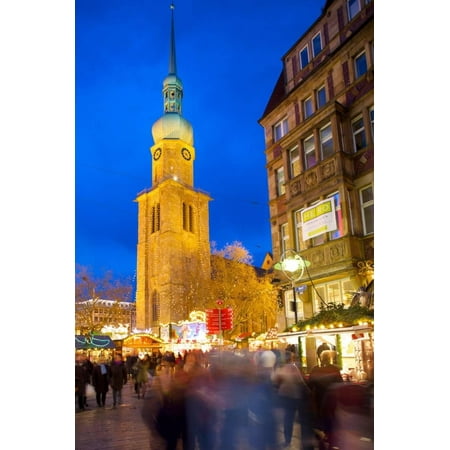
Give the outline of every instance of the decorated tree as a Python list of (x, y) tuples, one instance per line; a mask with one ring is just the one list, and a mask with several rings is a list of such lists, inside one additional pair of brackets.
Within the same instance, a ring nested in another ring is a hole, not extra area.
[(216, 299), (222, 300), (222, 307), (231, 307), (233, 311), (233, 329), (225, 332), (224, 336), (229, 337), (237, 333), (245, 331), (259, 333), (264, 332), (275, 325), (277, 304), (276, 292), (273, 288), (270, 278), (265, 271), (250, 265), (252, 257), (239, 241), (227, 245), (221, 250), (213, 250), (211, 262), (211, 277), (209, 303), (209, 308), (217, 308)]

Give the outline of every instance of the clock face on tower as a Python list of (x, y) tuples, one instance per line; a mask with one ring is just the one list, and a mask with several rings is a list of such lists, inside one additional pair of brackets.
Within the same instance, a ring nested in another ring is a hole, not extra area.
[(184, 159), (189, 160), (191, 159), (191, 154), (189, 150), (185, 148), (184, 147), (181, 151), (181, 153)]
[(160, 158), (162, 150), (159, 148), (157, 149), (156, 149), (153, 156), (154, 160), (158, 160)]

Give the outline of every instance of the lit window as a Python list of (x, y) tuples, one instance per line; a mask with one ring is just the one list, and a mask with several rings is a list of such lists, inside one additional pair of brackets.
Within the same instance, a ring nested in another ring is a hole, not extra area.
[(360, 9), (360, 0), (348, 0), (348, 10), (349, 20), (351, 20), (359, 13)]
[(334, 204), (336, 220), (336, 230), (330, 232), (329, 235), (329, 239), (332, 240), (337, 239), (343, 236), (343, 221), (341, 205), (339, 192), (336, 192), (327, 197), (332, 197), (334, 200)]
[(285, 252), (288, 248), (288, 241), (289, 237), (288, 232), (288, 225), (287, 223), (280, 225), (280, 246), (281, 254)]
[(309, 57), (308, 48), (306, 45), (300, 52), (300, 59), (301, 67), (302, 69), (306, 67), (307, 66), (309, 62)]
[(321, 36), (320, 31), (312, 40), (313, 56), (315, 57), (319, 54), (322, 49)]
[(353, 142), (355, 151), (359, 151), (367, 146), (365, 129), (362, 114), (353, 120), (352, 123)]
[(360, 195), (361, 207), (362, 211), (363, 223), (364, 235), (372, 234), (374, 231), (374, 204), (373, 189), (372, 185), (370, 185), (365, 187), (360, 190)]
[(323, 160), (333, 155), (334, 153), (332, 134), (331, 128), (331, 124), (329, 124), (320, 130), (321, 159)]
[(287, 118), (286, 118), (274, 125), (273, 130), (274, 142), (276, 142), (279, 140), (288, 133), (288, 122)]
[[(292, 289), (287, 289), (289, 290), (284, 291), (284, 295), (286, 310), (286, 316), (289, 320), (292, 324), (295, 319), (295, 314), (294, 297), (293, 299), (294, 294)], [(301, 298), (301, 293), (300, 295), (297, 291), (296, 296), (296, 300), (297, 320), (304, 320), (304, 315), (303, 302)]]
[(309, 137), (303, 141), (304, 154), (305, 162), (305, 168), (308, 169), (314, 166), (317, 162), (315, 153), (314, 136)]
[(297, 210), (294, 214), (295, 233), (296, 241), (296, 249), (297, 251), (304, 250), (307, 248), (305, 241), (303, 240), (302, 229), (302, 215), (301, 217), (302, 210)]
[(326, 91), (324, 86), (322, 86), (322, 87), (318, 89), (316, 94), (317, 96), (317, 107), (320, 108), (326, 104)]
[(304, 111), (304, 113), (305, 119), (309, 117), (313, 114), (313, 109), (312, 98), (310, 97), (303, 101)]
[(327, 303), (332, 303), (337, 305), (341, 304), (348, 305), (348, 293), (355, 289), (349, 278), (343, 278), (345, 279), (336, 280), (332, 282), (323, 284), (316, 285), (312, 292), (314, 311), (318, 312), (325, 307)]
[(365, 52), (363, 52), (356, 56), (354, 60), (355, 66), (355, 77), (358, 78), (365, 74), (367, 71), (367, 63), (366, 56)]
[(275, 170), (276, 186), (277, 192), (277, 196), (281, 196), (281, 195), (285, 194), (285, 185), (284, 168), (282, 167), (280, 168)]
[(290, 169), (291, 173), (290, 174), (291, 178), (293, 178), (300, 174), (300, 165), (299, 150), (298, 146), (297, 146), (292, 149), (291, 149), (289, 153), (290, 161)]

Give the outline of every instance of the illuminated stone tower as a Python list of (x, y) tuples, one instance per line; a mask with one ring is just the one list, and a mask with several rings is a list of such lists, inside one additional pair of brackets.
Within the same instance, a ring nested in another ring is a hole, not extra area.
[(138, 205), (137, 282), (136, 303), (136, 316), (137, 328), (144, 329), (188, 318), (188, 313), (195, 304), (196, 286), (202, 285), (202, 280), (210, 277), (209, 217), (208, 203), (211, 199), (208, 195), (194, 188), (193, 183), (195, 152), (192, 126), (181, 114), (182, 110), (183, 84), (177, 75), (176, 64), (174, 20), (174, 8), (171, 4), (171, 32), (170, 41), (169, 72), (163, 83), (163, 94), (164, 114), (153, 124), (152, 133), (154, 144), (150, 149), (152, 157), (152, 187), (138, 194), (136, 201)]

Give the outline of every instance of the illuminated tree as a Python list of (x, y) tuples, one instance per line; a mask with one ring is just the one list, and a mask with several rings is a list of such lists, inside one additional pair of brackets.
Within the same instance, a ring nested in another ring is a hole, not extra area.
[(220, 307), (233, 307), (233, 329), (225, 332), (224, 336), (229, 337), (238, 332), (254, 332), (259, 333), (264, 332), (275, 325), (277, 305), (277, 294), (273, 287), (270, 276), (263, 270), (250, 265), (252, 257), (240, 242), (233, 242), (221, 250), (214, 250), (211, 262), (212, 272), (210, 287), (211, 292), (209, 308), (217, 308), (216, 300), (220, 299), (223, 303)]

